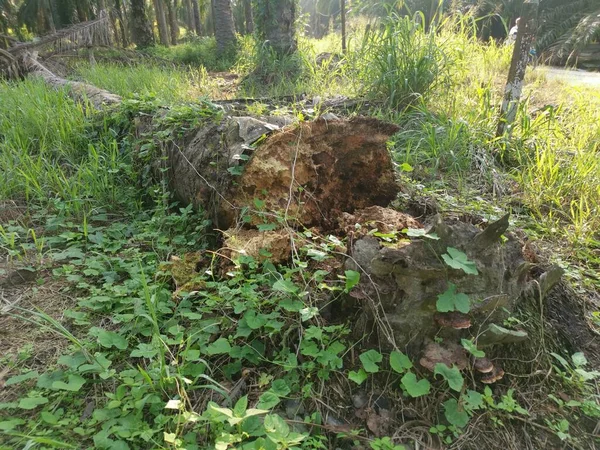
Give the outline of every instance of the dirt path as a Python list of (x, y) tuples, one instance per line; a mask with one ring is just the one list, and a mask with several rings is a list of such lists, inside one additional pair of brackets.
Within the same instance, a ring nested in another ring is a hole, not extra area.
[(543, 69), (546, 73), (548, 79), (555, 79), (564, 81), (569, 84), (576, 86), (592, 87), (596, 87), (600, 89), (600, 72), (589, 72), (581, 70), (567, 70), (558, 68), (543, 66), (538, 69)]

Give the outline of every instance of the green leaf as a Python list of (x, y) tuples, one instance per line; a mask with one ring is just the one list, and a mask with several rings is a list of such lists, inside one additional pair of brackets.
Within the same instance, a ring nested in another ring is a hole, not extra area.
[(264, 426), (267, 434), (271, 435), (278, 440), (283, 440), (290, 434), (290, 430), (288, 424), (279, 416), (274, 414), (270, 414), (265, 416), (264, 422)]
[(85, 383), (85, 379), (78, 375), (68, 375), (68, 383), (61, 381), (56, 381), (52, 383), (52, 388), (60, 390), (65, 390), (75, 392), (80, 390)]
[(262, 327), (267, 323), (268, 319), (266, 315), (258, 313), (254, 310), (248, 310), (244, 315), (246, 323), (250, 329), (254, 330), (258, 329)]
[(465, 348), (469, 353), (478, 358), (482, 358), (486, 356), (484, 351), (478, 349), (476, 345), (472, 340), (462, 338), (461, 341), (463, 348)]
[(452, 247), (447, 247), (447, 253), (442, 255), (443, 259), (447, 265), (455, 269), (462, 270), (468, 274), (477, 275), (479, 274), (476, 267), (476, 264), (467, 258), (466, 254)]
[(402, 373), (407, 370), (412, 368), (413, 365), (408, 356), (403, 353), (399, 351), (392, 351), (390, 355), (390, 365), (393, 370), (398, 373)]
[(436, 363), (434, 370), (434, 374), (442, 376), (448, 383), (451, 389), (460, 392), (463, 386), (464, 382), (462, 375), (459, 370), (455, 367), (449, 368), (446, 364), (440, 363)]
[(588, 363), (587, 359), (584, 354), (583, 352), (578, 352), (574, 354), (573, 354), (571, 358), (575, 367), (582, 367), (587, 365)]
[(205, 348), (205, 353), (209, 355), (228, 354), (231, 350), (231, 346), (229, 342), (225, 337), (221, 337)]
[(282, 379), (279, 379), (274, 381), (273, 380), (270, 390), (271, 391), (280, 397), (284, 397), (288, 395), (291, 391), (291, 389), (286, 381)]
[(233, 409), (233, 414), (237, 417), (244, 417), (244, 415), (247, 409), (248, 405), (248, 399), (247, 395), (242, 397), (236, 402), (236, 403)]
[(404, 229), (402, 230), (407, 236), (412, 237), (422, 237), (427, 238), (433, 240), (438, 240), (440, 239), (438, 235), (436, 233), (432, 233), (428, 234), (425, 229), (421, 229), (409, 228), (408, 229)]
[(450, 399), (443, 403), (444, 407), (444, 414), (449, 423), (457, 427), (461, 428), (467, 425), (469, 421), (469, 416), (465, 410), (460, 407), (456, 399)]
[(401, 383), (404, 388), (411, 397), (415, 398), (423, 396), (429, 394), (431, 385), (427, 379), (422, 379), (418, 381), (415, 374), (411, 372), (407, 372), (401, 379)]
[(363, 365), (365, 371), (369, 373), (377, 373), (379, 370), (378, 362), (379, 363), (382, 361), (383, 357), (380, 353), (375, 350), (368, 350), (368, 351), (360, 355), (359, 359), (360, 359)]
[(18, 407), (22, 409), (29, 410), (35, 409), (38, 406), (48, 403), (48, 399), (44, 397), (25, 397), (27, 398), (22, 398), (19, 402)]
[(45, 422), (51, 425), (56, 425), (58, 422), (58, 418), (53, 414), (47, 411), (42, 411), (40, 414), (41, 419)]
[(280, 397), (271, 391), (268, 391), (263, 393), (260, 397), (257, 405), (257, 409), (264, 409), (269, 410), (275, 406), (280, 402)]
[(470, 311), (470, 299), (465, 293), (456, 293), (456, 285), (449, 283), (448, 289), (443, 293), (439, 295), (436, 303), (436, 307), (439, 312), (449, 312), (457, 310), (465, 314)]
[(110, 331), (104, 330), (100, 330), (97, 334), (97, 339), (99, 344), (106, 348), (114, 347), (118, 349), (122, 350), (126, 349), (128, 345), (127, 341), (124, 337), (117, 333)]
[(289, 280), (282, 279), (277, 281), (273, 284), (273, 289), (277, 291), (293, 294), (298, 293), (299, 289), (294, 283)]
[(289, 312), (298, 312), (302, 309), (304, 308), (304, 303), (298, 300), (293, 299), (288, 297), (279, 302), (278, 306), (284, 309)]
[(26, 424), (25, 420), (21, 419), (11, 419), (4, 421), (0, 421), (0, 431), (2, 431), (7, 432), (12, 430), (20, 425)]
[(31, 371), (24, 374), (19, 375), (8, 378), (5, 383), (5, 386), (8, 386), (20, 383), (24, 381), (25, 381), (38, 378), (39, 375), (37, 371)]
[(319, 311), (317, 307), (307, 307), (300, 310), (301, 320), (304, 322), (311, 319), (319, 314)]
[(360, 282), (360, 273), (352, 270), (346, 270), (345, 273), (346, 284), (345, 288), (347, 292), (349, 291)]
[(462, 398), (463, 405), (467, 411), (471, 411), (480, 408), (484, 406), (483, 396), (481, 393), (471, 390), (467, 390), (467, 392)]
[(365, 370), (361, 368), (357, 371), (350, 371), (348, 375), (348, 378), (352, 381), (359, 385), (363, 383), (368, 377), (368, 375), (365, 371)]

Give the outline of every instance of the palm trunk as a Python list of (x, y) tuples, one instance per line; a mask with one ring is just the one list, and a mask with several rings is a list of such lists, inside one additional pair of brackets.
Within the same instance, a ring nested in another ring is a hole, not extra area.
[(115, 0), (114, 5), (115, 3), (115, 10), (119, 25), (122, 42), (123, 47), (125, 48), (129, 46), (129, 42), (128, 35), (126, 30), (127, 28), (125, 19), (121, 3), (121, 0)]
[(184, 0), (185, 2), (186, 21), (186, 25), (188, 30), (188, 33), (192, 33), (195, 31), (194, 16), (193, 8), (191, 0)]
[(252, 9), (252, 4), (251, 0), (244, 0), (245, 25), (245, 29), (247, 34), (252, 34), (254, 31), (254, 27)]
[(297, 47), (295, 28), (296, 13), (295, 0), (260, 0), (260, 7), (256, 9), (256, 24), (260, 35), (266, 42), (277, 54), (281, 56), (290, 54), (296, 51)]
[(177, 7), (176, 0), (166, 0), (167, 12), (168, 19), (169, 23), (171, 42), (172, 45), (176, 45), (179, 37), (179, 27), (176, 14), (176, 9)]
[(198, 0), (191, 0), (193, 8), (194, 28), (195, 30), (197, 35), (200, 36), (201, 34), (201, 21), (199, 5)]
[(222, 53), (235, 45), (236, 41), (232, 10), (230, 0), (215, 0), (214, 5), (215, 35), (217, 43), (217, 49), (219, 53)]
[(156, 43), (155, 42), (152, 28), (146, 14), (144, 0), (131, 0), (131, 30), (133, 42), (140, 48), (152, 46)]
[(163, 0), (153, 0), (158, 27), (159, 37), (161, 44), (168, 47), (169, 45), (169, 32), (167, 27), (167, 23), (165, 14)]

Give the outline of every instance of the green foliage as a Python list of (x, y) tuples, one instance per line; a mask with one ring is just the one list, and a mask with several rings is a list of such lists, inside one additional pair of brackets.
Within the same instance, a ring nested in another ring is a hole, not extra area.
[(401, 384), (402, 386), (410, 397), (417, 398), (429, 394), (431, 387), (430, 382), (426, 379), (417, 380), (417, 378), (415, 374), (411, 372), (407, 372), (401, 379)]
[(383, 360), (383, 356), (375, 350), (368, 350), (368, 351), (360, 355), (359, 359), (360, 359), (363, 365), (364, 370), (369, 373), (377, 373), (379, 370), (379, 363)]
[(475, 263), (469, 260), (466, 254), (452, 247), (447, 247), (447, 253), (442, 255), (444, 262), (449, 266), (455, 269), (461, 270), (468, 274), (478, 275), (478, 272)]
[(465, 293), (456, 293), (456, 286), (452, 283), (448, 283), (448, 289), (443, 293), (439, 295), (436, 303), (436, 307), (439, 312), (459, 311), (466, 314), (470, 311), (470, 302), (469, 298)]
[(419, 101), (425, 101), (439, 87), (446, 81), (450, 64), (447, 56), (437, 40), (434, 31), (425, 32), (418, 15), (413, 18), (407, 16), (403, 17), (393, 14), (384, 23), (380, 29), (374, 27), (365, 33), (359, 53), (360, 62), (359, 77), (372, 98), (383, 101), (391, 109), (402, 110)]
[(442, 363), (437, 363), (434, 369), (434, 375), (441, 375), (447, 381), (450, 388), (458, 392), (462, 390), (464, 384), (464, 380), (461, 374), (460, 370), (455, 367), (450, 368), (446, 365)]

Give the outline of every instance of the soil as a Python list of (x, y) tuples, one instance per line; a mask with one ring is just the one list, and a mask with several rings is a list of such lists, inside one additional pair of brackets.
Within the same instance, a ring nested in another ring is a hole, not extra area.
[(64, 286), (58, 281), (54, 280), (49, 272), (34, 272), (24, 271), (2, 261), (0, 267), (0, 402), (12, 401), (17, 393), (16, 389), (3, 389), (3, 384), (6, 379), (18, 372), (18, 367), (24, 365), (33, 370), (44, 371), (50, 365), (64, 352), (69, 343), (66, 339), (56, 333), (26, 320), (34, 318), (29, 311), (41, 311), (58, 321), (65, 324), (64, 311), (74, 306), (78, 300), (64, 293)]

